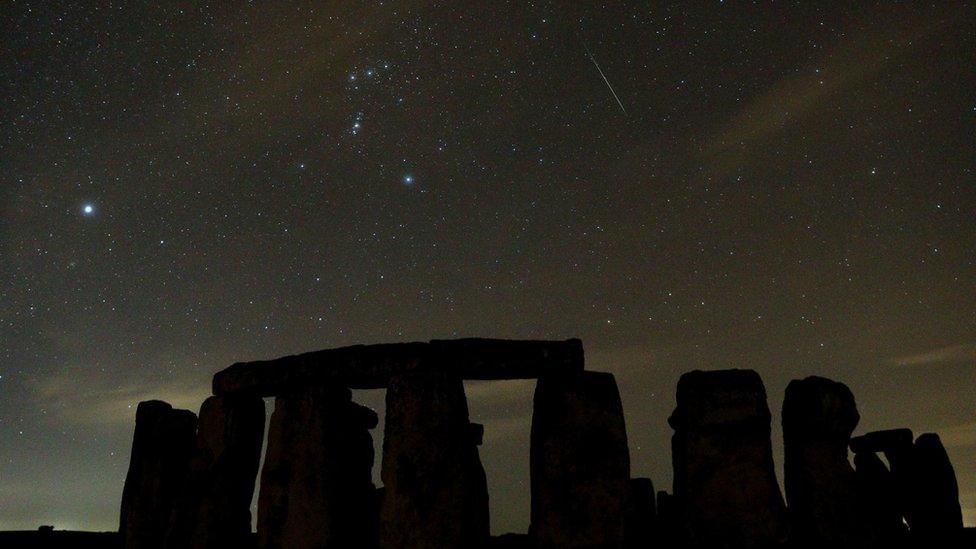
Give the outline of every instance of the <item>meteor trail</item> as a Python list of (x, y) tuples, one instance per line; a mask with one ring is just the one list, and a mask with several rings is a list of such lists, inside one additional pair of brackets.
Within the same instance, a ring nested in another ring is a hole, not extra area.
[(595, 66), (603, 80), (612, 94), (624, 115), (626, 116), (627, 112), (623, 104), (600, 66), (585, 42), (580, 35), (580, 40), (588, 56)]

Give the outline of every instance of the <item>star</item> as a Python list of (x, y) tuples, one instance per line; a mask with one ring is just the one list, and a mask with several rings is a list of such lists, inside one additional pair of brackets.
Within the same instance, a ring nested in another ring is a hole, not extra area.
[(402, 178), (403, 185), (410, 186), (414, 183), (415, 180), (413, 175), (411, 174), (405, 174)]
[(87, 216), (91, 216), (94, 215), (95, 210), (94, 205), (90, 203), (87, 203), (82, 206), (82, 211), (83, 215)]

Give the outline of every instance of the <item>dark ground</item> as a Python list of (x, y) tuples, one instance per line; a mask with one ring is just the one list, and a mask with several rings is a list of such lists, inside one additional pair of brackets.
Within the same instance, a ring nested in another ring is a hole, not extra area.
[[(42, 531), (10, 531), (0, 533), (0, 548), (5, 549), (121, 549), (116, 532)], [(500, 536), (493, 536), (489, 549), (531, 549), (531, 544), (527, 541), (527, 536), (518, 534), (508, 534)], [(957, 547), (969, 549), (976, 548), (976, 528), (966, 528), (964, 534)]]
[(0, 549), (46, 549), (50, 548), (93, 549), (120, 549), (117, 532), (47, 531), (36, 530), (32, 531), (16, 531), (0, 532)]

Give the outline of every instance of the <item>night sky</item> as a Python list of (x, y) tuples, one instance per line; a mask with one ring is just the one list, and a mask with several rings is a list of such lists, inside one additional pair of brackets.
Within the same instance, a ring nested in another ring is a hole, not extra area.
[[(66, 528), (115, 530), (137, 403), (154, 397), (197, 411), (214, 372), (232, 363), (343, 345), (469, 336), (584, 339), (588, 368), (616, 373), (627, 417), (633, 473), (670, 490), (670, 414), (678, 375), (694, 368), (752, 367), (763, 375), (774, 416), (774, 446), (781, 466), (780, 406), (788, 380), (815, 374), (846, 382), (856, 395), (862, 419), (857, 432), (901, 426), (940, 433), (956, 466), (967, 524), (976, 521), (976, 62), (976, 7), (967, 2), (897, 3), (708, 2), (576, 4), (529, 2), (255, 2), (202, 6), (195, 2), (8, 2), (0, 12), (0, 529)], [(528, 523), (528, 437), (533, 382), (468, 383), (471, 415), (487, 427), (482, 453), (489, 479), (494, 533), (526, 530)], [(356, 396), (382, 412), (381, 390)]]

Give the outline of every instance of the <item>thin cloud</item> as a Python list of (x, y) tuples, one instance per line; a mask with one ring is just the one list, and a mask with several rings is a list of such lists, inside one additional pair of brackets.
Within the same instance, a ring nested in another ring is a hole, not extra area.
[(179, 382), (161, 384), (154, 382), (139, 382), (113, 383), (108, 380), (97, 380), (85, 379), (86, 387), (79, 387), (80, 379), (87, 377), (77, 369), (70, 369), (35, 382), (34, 394), (38, 406), (54, 414), (59, 420), (76, 425), (90, 425), (115, 426), (133, 423), (137, 404), (146, 400), (163, 400), (178, 408), (189, 409), (196, 412), (207, 393), (207, 387), (200, 388), (197, 383)]
[(898, 357), (893, 361), (896, 366), (920, 366), (954, 364), (976, 364), (976, 344), (961, 344), (939, 348), (921, 353)]
[(882, 72), (888, 66), (909, 54), (927, 38), (938, 35), (948, 26), (956, 24), (950, 8), (931, 9), (920, 25), (916, 20), (864, 33), (851, 33), (851, 37), (838, 44), (819, 60), (788, 76), (783, 77), (767, 92), (749, 100), (706, 137), (701, 150), (703, 157), (715, 170), (732, 172), (749, 160), (742, 156), (750, 151), (760, 150), (767, 141), (781, 133), (810, 123), (823, 105), (840, 97), (857, 94), (860, 87)]

